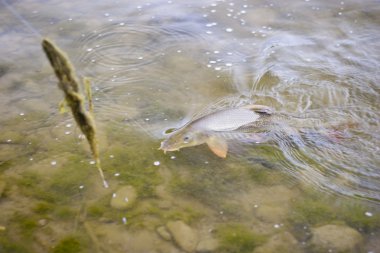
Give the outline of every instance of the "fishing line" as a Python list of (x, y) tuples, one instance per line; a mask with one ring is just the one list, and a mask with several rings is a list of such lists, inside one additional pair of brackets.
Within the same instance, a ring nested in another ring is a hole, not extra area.
[(5, 0), (1, 0), (2, 4), (11, 12), (13, 16), (17, 18), (22, 24), (26, 26), (31, 33), (40, 39), (43, 38), (42, 34), (38, 31), (23, 17)]

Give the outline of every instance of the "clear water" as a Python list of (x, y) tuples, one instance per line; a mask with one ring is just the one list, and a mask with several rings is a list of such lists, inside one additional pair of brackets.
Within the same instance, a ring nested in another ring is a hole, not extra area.
[[(280, 235), (282, 251), (316, 252), (339, 251), (335, 246), (316, 245), (315, 229), (331, 224), (348, 226), (360, 234), (362, 241), (348, 250), (355, 252), (379, 252), (380, 204), (379, 114), (380, 10), (379, 1), (158, 1), (94, 1), (88, 2), (32, 1), (2, 1), (0, 7), (0, 53), (2, 57), (0, 64), (0, 127), (0, 252), (58, 252), (63, 247), (72, 247), (71, 252), (168, 252), (201, 251), (202, 242), (215, 239), (218, 243), (210, 252), (256, 252), (273, 246), (273, 237)], [(157, 150), (167, 130), (181, 126), (206, 107), (248, 102), (267, 105), (292, 116), (286, 123), (289, 127), (274, 145), (234, 143), (235, 150), (225, 160), (217, 158), (204, 146), (183, 149), (179, 152), (165, 154)], [(96, 120), (98, 127), (103, 167), (110, 184), (109, 190), (103, 188), (87, 146), (70, 115), (58, 113), (58, 104), (62, 99), (55, 77), (40, 47), (42, 37), (53, 39), (71, 58), (79, 76), (92, 78)], [(181, 220), (191, 227), (199, 237), (193, 250), (185, 249), (173, 231), (171, 239), (165, 239), (156, 230), (175, 220)], [(109, 205), (113, 195), (122, 185), (132, 185), (137, 190), (137, 200), (133, 206), (125, 210), (117, 210)], [(300, 137), (289, 138), (294, 129), (306, 129)], [(294, 245), (287, 244), (290, 235), (295, 241)]]

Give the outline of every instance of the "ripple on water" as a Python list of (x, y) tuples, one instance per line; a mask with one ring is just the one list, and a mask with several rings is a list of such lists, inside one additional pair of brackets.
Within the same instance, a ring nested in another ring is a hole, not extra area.
[[(256, 103), (268, 104), (283, 112), (291, 114), (297, 123), (301, 117), (309, 121), (302, 131), (280, 131), (272, 135), (277, 145), (267, 158), (281, 160), (281, 169), (299, 179), (326, 191), (354, 197), (367, 198), (380, 201), (379, 187), (380, 183), (379, 160), (377, 156), (379, 143), (378, 125), (380, 116), (377, 109), (378, 93), (378, 57), (368, 57), (376, 52), (378, 37), (372, 34), (371, 29), (362, 23), (353, 21), (360, 14), (353, 9), (338, 10), (341, 6), (333, 3), (316, 7), (305, 2), (292, 2), (288, 7), (280, 4), (257, 6), (226, 2), (214, 2), (202, 7), (203, 19), (175, 18), (162, 22), (158, 17), (152, 22), (143, 24), (139, 23), (120, 22), (98, 28), (83, 37), (77, 44), (81, 52), (77, 59), (84, 75), (94, 76), (97, 118), (101, 120), (113, 120), (138, 127), (149, 132), (151, 126), (161, 137), (165, 125), (174, 129), (188, 119), (192, 109), (191, 99), (198, 96), (205, 96), (200, 105), (208, 104), (211, 100), (210, 94), (212, 79), (217, 79), (227, 73), (227, 84), (217, 83), (230, 87), (229, 93), (248, 96)], [(239, 148), (240, 156), (257, 152), (254, 146)], [(290, 120), (284, 124), (291, 129), (299, 127)], [(315, 23), (313, 17), (324, 17), (320, 24)], [(202, 73), (212, 73), (212, 78), (208, 79)], [(221, 93), (214, 96), (219, 97), (227, 94)], [(175, 103), (167, 103), (175, 98)]]

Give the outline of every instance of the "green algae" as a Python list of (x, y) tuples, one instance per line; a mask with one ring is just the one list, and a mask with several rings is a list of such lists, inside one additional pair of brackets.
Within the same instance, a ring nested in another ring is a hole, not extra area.
[(201, 219), (204, 215), (201, 211), (195, 209), (190, 207), (186, 207), (184, 208), (180, 208), (168, 211), (165, 211), (164, 214), (165, 221), (177, 220), (181, 220), (185, 222), (187, 224), (191, 224)]
[(219, 241), (220, 245), (217, 252), (226, 253), (251, 253), (255, 247), (262, 245), (267, 239), (263, 236), (255, 233), (250, 230), (245, 226), (240, 224), (234, 223), (236, 224), (224, 224), (218, 227), (216, 233), (217, 237)]
[(358, 204), (353, 203), (355, 204), (345, 204), (345, 205), (342, 211), (343, 211), (341, 215), (343, 220), (349, 225), (361, 231), (368, 232), (378, 230), (380, 226), (380, 217), (379, 213), (376, 212), (372, 213), (372, 216), (367, 216), (366, 213), (368, 212), (368, 208), (365, 206)]
[(339, 224), (341, 223), (346, 224), (360, 231), (368, 232), (373, 231), (378, 229), (380, 225), (380, 216), (375, 212), (370, 216), (365, 215), (370, 209), (368, 205), (363, 205), (359, 202), (353, 200), (349, 202), (337, 202), (335, 198), (329, 197), (323, 197), (320, 193), (305, 191), (305, 194), (302, 199), (299, 199), (292, 204), (293, 210), (289, 218), (289, 221), (294, 224), (308, 224), (314, 226), (328, 224)]
[(9, 253), (30, 253), (32, 252), (29, 247), (23, 244), (16, 240), (12, 240), (9, 236), (10, 235), (1, 235), (0, 238), (0, 252)]
[(70, 207), (68, 206), (59, 206), (55, 208), (51, 215), (55, 218), (56, 218), (60, 220), (72, 221), (73, 220), (77, 217), (78, 213), (78, 210)]
[(74, 236), (67, 236), (57, 243), (57, 244), (53, 249), (51, 252), (54, 253), (78, 253), (82, 252), (85, 247), (85, 246), (81, 240)]
[(327, 223), (336, 219), (337, 217), (337, 213), (335, 208), (329, 204), (319, 199), (311, 198), (307, 198), (296, 202), (293, 206), (293, 211), (290, 217), (291, 222), (301, 224), (308, 224), (315, 225)]
[(6, 160), (8, 161), (0, 161), (0, 173), (2, 173), (10, 168), (11, 168), (12, 164), (12, 161)]
[(88, 182), (88, 175), (90, 174), (91, 170), (89, 165), (84, 165), (78, 157), (73, 154), (63, 166), (62, 164), (62, 169), (59, 169), (53, 173), (50, 177), (34, 171), (24, 171), (23, 174), (15, 179), (16, 183), (24, 195), (32, 197), (36, 199), (56, 204), (68, 203), (74, 197), (79, 195), (80, 191), (79, 187), (87, 182)]
[(160, 208), (160, 200), (152, 199), (137, 203), (132, 208), (127, 211), (121, 211), (110, 208), (110, 201), (108, 197), (105, 197), (88, 205), (86, 209), (88, 219), (94, 219), (121, 223), (123, 218), (127, 219), (126, 227), (129, 229), (153, 229), (158, 226), (163, 225), (172, 220), (182, 220), (188, 224), (198, 221), (203, 216), (202, 212), (191, 207), (187, 206), (173, 206), (170, 208), (166, 207)]
[[(107, 168), (107, 172), (111, 174), (119, 173), (119, 176), (115, 178), (123, 185), (131, 185), (135, 187), (138, 193), (139, 198), (146, 198), (155, 197), (155, 187), (160, 184), (163, 180), (158, 171), (158, 168), (153, 163), (160, 157), (160, 153), (157, 150), (157, 143), (154, 142), (146, 136), (134, 130), (127, 129), (123, 130), (123, 135), (120, 135), (120, 129), (116, 126), (109, 125), (107, 130), (109, 141), (113, 143), (108, 149), (104, 156), (112, 156), (112, 159), (104, 159), (103, 163)], [(137, 148), (130, 143), (144, 143)]]
[(38, 227), (37, 221), (39, 217), (35, 215), (31, 215), (24, 213), (23, 213), (18, 212), (14, 213), (10, 220), (13, 223), (11, 228), (9, 229), (15, 228), (24, 239), (28, 239), (32, 238), (33, 234), (34, 234)]
[(48, 214), (54, 209), (54, 205), (51, 203), (44, 201), (38, 201), (40, 202), (36, 203), (32, 209), (33, 212), (37, 214)]

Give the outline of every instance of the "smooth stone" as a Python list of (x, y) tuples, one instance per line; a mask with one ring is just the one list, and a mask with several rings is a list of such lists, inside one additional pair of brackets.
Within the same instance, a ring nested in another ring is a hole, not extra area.
[(218, 240), (217, 240), (213, 238), (203, 238), (205, 239), (201, 239), (201, 240), (198, 244), (196, 248), (196, 252), (201, 253), (215, 252), (217, 249), (219, 245)]
[(111, 207), (120, 210), (124, 210), (132, 206), (136, 200), (137, 196), (137, 192), (133, 186), (124, 186), (120, 188), (113, 195), (111, 199), (111, 204), (110, 202)]
[(171, 234), (169, 233), (166, 227), (162, 226), (158, 227), (156, 230), (157, 232), (160, 236), (161, 237), (165, 240), (168, 241), (170, 241), (172, 238)]
[(271, 237), (265, 244), (261, 246), (256, 248), (253, 252), (254, 253), (275, 253), (279, 252), (284, 253), (295, 253), (302, 252), (297, 240), (294, 237), (291, 233), (287, 232), (283, 232), (283, 233), (276, 234)]
[(173, 238), (177, 245), (182, 249), (187, 252), (192, 252), (195, 250), (198, 243), (198, 235), (196, 231), (182, 221), (178, 220), (180, 221), (174, 221), (168, 222), (166, 226)]
[(312, 233), (311, 244), (314, 248), (316, 252), (326, 252), (330, 251), (337, 252), (357, 252), (358, 248), (363, 240), (362, 236), (359, 232), (354, 229), (344, 225), (325, 225), (320, 227), (312, 229)]

